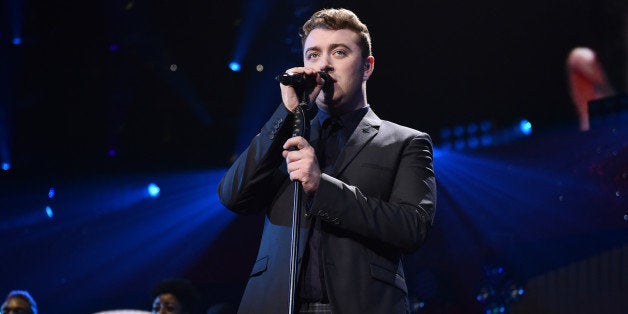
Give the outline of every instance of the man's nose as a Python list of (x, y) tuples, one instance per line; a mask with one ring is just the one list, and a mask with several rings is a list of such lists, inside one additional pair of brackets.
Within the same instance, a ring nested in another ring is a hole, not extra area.
[(327, 72), (333, 69), (332, 65), (331, 56), (327, 54), (325, 54), (325, 56), (319, 59), (319, 64), (317, 64), (319, 71), (323, 71)]

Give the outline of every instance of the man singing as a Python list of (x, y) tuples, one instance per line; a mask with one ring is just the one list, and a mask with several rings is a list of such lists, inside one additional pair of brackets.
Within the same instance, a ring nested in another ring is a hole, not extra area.
[(282, 101), (270, 119), (224, 176), (219, 187), (220, 200), (228, 209), (241, 214), (265, 213), (265, 223), (257, 259), (254, 265), (238, 313), (288, 313), (290, 255), (290, 232), (294, 189), (292, 181), (300, 181), (304, 190), (296, 297), (298, 313), (409, 313), (409, 307), (401, 254), (414, 253), (425, 241), (434, 216), (436, 199), (436, 189), (431, 138), (425, 133), (379, 119), (367, 102), (366, 84), (373, 72), (375, 63), (371, 50), (371, 39), (367, 28), (352, 11), (344, 9), (325, 9), (315, 13), (302, 27), (303, 66), (290, 68), (286, 73), (308, 77), (315, 81), (306, 100), (319, 110), (309, 123), (309, 137), (292, 136), (294, 112), (299, 104), (300, 90), (280, 84)]

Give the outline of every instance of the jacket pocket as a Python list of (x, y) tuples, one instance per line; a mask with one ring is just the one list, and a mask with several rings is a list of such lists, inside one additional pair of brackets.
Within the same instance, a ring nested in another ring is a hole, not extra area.
[(399, 274), (395, 271), (390, 270), (375, 264), (370, 264), (371, 276), (376, 279), (391, 285), (401, 290), (407, 294), (407, 286), (404, 278)]
[(266, 271), (268, 262), (268, 256), (265, 256), (265, 257), (258, 259), (253, 266), (252, 270), (249, 276), (251, 277), (260, 275), (261, 274), (265, 271)]

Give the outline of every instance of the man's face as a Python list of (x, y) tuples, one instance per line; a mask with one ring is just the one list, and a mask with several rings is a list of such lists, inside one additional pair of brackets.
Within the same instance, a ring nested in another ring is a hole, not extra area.
[(29, 303), (21, 298), (17, 298), (13, 297), (6, 300), (6, 302), (2, 305), (1, 310), (2, 308), (2, 314), (32, 314), (31, 308)]
[(175, 296), (169, 293), (165, 293), (156, 297), (153, 303), (152, 310), (152, 314), (183, 314), (182, 306), (181, 305)]
[(317, 28), (310, 32), (304, 44), (304, 66), (320, 71), (327, 69), (329, 74), (334, 80), (333, 84), (326, 84), (316, 100), (317, 104), (331, 112), (343, 113), (364, 106), (365, 98), (362, 88), (362, 84), (365, 79), (365, 74), (370, 74), (371, 65), (362, 57), (362, 51), (358, 45), (359, 35), (349, 29), (331, 30)]

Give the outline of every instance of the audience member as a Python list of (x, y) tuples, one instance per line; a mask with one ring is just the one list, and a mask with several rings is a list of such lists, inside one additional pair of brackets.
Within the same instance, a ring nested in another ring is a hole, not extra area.
[(12, 290), (7, 296), (1, 308), (2, 314), (37, 314), (37, 306), (35, 301), (28, 291), (22, 290)]
[(153, 300), (152, 309), (152, 314), (200, 314), (199, 307), (200, 299), (198, 291), (192, 283), (186, 279), (176, 278), (163, 280), (153, 288), (152, 295)]

